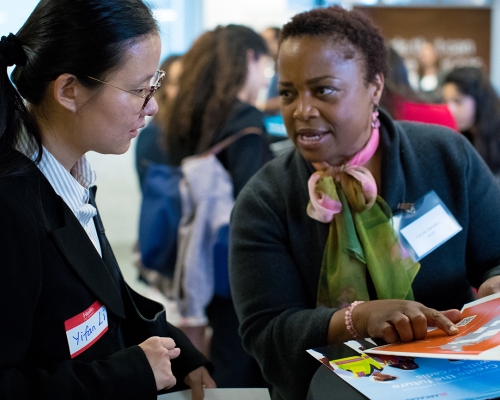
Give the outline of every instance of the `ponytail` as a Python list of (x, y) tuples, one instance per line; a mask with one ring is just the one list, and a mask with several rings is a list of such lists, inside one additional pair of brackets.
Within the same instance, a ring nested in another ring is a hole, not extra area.
[(22, 66), (26, 64), (27, 58), (26, 54), (21, 44), (15, 35), (11, 33), (7, 36), (2, 36), (0, 42), (0, 71), (5, 68), (5, 73), (0, 73), (0, 177), (14, 173), (19, 172), (17, 166), (20, 164), (15, 159), (21, 160), (22, 158), (14, 149), (19, 133), (23, 126), (29, 130), (36, 142), (38, 147), (38, 155), (37, 162), (41, 158), (42, 150), (41, 139), (38, 126), (33, 118), (28, 112), (22, 98), (12, 83), (6, 71), (8, 67), (13, 65)]

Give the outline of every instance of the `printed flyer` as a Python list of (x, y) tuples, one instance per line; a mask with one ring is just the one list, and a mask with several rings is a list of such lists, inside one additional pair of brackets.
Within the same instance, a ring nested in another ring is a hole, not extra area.
[(467, 304), (461, 310), (463, 318), (457, 325), (460, 331), (457, 335), (449, 336), (440, 329), (429, 331), (425, 339), (408, 342), (403, 342), (366, 349), (367, 354), (386, 354), (406, 356), (470, 360), (500, 360), (500, 294), (495, 294)]
[(329, 358), (330, 347), (307, 350), (310, 354), (327, 367), (334, 373), (368, 398), (374, 400), (406, 400), (437, 399), (461, 400), (472, 399), (491, 399), (500, 396), (500, 361), (438, 359), (402, 356), (376, 355), (369, 355), (362, 353), (356, 356), (333, 360)]
[(334, 350), (329, 347), (310, 349), (309, 353), (339, 377), (370, 399), (413, 400), (440, 398), (459, 400), (500, 398), (500, 294), (495, 294), (467, 304), (461, 310), (463, 319), (457, 324), (459, 331), (458, 335), (449, 336), (439, 329), (430, 330), (425, 339), (378, 346), (372, 339), (352, 340), (345, 344), (360, 354), (350, 357), (336, 359)]

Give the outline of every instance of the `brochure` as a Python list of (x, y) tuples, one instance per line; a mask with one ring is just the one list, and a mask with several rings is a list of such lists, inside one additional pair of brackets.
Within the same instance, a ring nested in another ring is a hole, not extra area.
[(345, 344), (358, 352), (356, 356), (336, 359), (334, 350), (329, 347), (311, 349), (307, 352), (317, 359), (334, 373), (370, 399), (410, 400), (440, 398), (455, 399), (485, 399), (500, 398), (500, 294), (495, 294), (467, 304), (461, 310), (463, 319), (457, 324), (459, 331), (458, 335), (449, 336), (441, 330), (434, 328), (428, 332), (426, 339), (379, 346), (371, 339), (351, 340)]
[(331, 347), (326, 347), (307, 350), (309, 354), (316, 358), (334, 373), (368, 398), (374, 400), (413, 400), (443, 398), (451, 400), (490, 399), (500, 396), (500, 361), (466, 360), (459, 360), (424, 358), (416, 357), (360, 354), (356, 356), (331, 360)]
[(500, 294), (494, 294), (467, 304), (461, 310), (463, 318), (457, 325), (460, 332), (456, 335), (450, 336), (440, 329), (429, 331), (425, 339), (421, 340), (391, 344), (365, 349), (368, 354), (387, 354), (404, 356), (470, 360), (493, 360), (500, 361)]

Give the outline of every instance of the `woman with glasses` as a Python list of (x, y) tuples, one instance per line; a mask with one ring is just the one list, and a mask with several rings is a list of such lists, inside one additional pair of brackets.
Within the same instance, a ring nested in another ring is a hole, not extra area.
[[(165, 74), (157, 69), (161, 46), (157, 26), (149, 9), (141, 0), (41, 0), (18, 33), (1, 37), (0, 49), (0, 124), (0, 246), (2, 257), (0, 272), (0, 399), (52, 398), (65, 399), (156, 399), (158, 389), (178, 390), (189, 385), (193, 390), (193, 399), (203, 399), (203, 387), (215, 387), (208, 371), (212, 366), (180, 331), (167, 323), (163, 307), (133, 292), (124, 281), (105, 235), (95, 204), (95, 174), (84, 156), (87, 151), (119, 155), (127, 150), (148, 116), (157, 113), (157, 105), (153, 97)], [(6, 72), (13, 64), (12, 83)]]

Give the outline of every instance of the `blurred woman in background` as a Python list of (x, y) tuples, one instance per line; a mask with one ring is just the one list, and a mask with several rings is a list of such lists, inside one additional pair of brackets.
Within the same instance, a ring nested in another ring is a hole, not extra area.
[(386, 111), (396, 120), (401, 120), (431, 123), (447, 126), (457, 131), (455, 120), (446, 106), (442, 104), (434, 104), (425, 102), (419, 93), (415, 92), (409, 83), (408, 72), (403, 59), (392, 47), (388, 46), (388, 72), (385, 78), (385, 84), (384, 89), (380, 103), (380, 107)]
[[(198, 38), (190, 49), (183, 57), (183, 70), (179, 82), (179, 91), (167, 114), (166, 127), (166, 138), (169, 163), (179, 165), (184, 157), (202, 153), (223, 140), (247, 128), (255, 128), (262, 134), (249, 134), (242, 137), (216, 156), (232, 178), (235, 199), (246, 182), (272, 157), (263, 122), (264, 114), (255, 107), (258, 92), (265, 84), (264, 70), (269, 63), (268, 50), (264, 39), (250, 28), (237, 25), (227, 25), (205, 33)], [(243, 349), (238, 332), (238, 322), (231, 297), (224, 297), (215, 295), (205, 311), (213, 332), (210, 347), (210, 357), (216, 369), (214, 379), (219, 387), (259, 387), (265, 385), (257, 364)]]
[(444, 99), (455, 119), (459, 130), (468, 138), (486, 162), (495, 175), (500, 174), (500, 100), (490, 82), (487, 73), (478, 67), (458, 67), (450, 72), (444, 79), (442, 92)]
[(441, 68), (439, 59), (436, 48), (431, 41), (426, 41), (421, 45), (418, 57), (419, 65), (418, 74), (419, 72), (418, 91), (428, 102), (439, 102), (441, 98), (440, 86)]
[(182, 63), (180, 55), (171, 55), (161, 64), (160, 69), (165, 71), (165, 78), (160, 89), (157, 92), (155, 98), (158, 104), (158, 112), (146, 127), (141, 131), (137, 140), (136, 149), (136, 169), (138, 174), (141, 190), (142, 188), (148, 165), (153, 162), (154, 163), (167, 164), (167, 156), (164, 142), (164, 127), (161, 125), (165, 122), (168, 103), (176, 96), (178, 89), (178, 79), (182, 70)]

